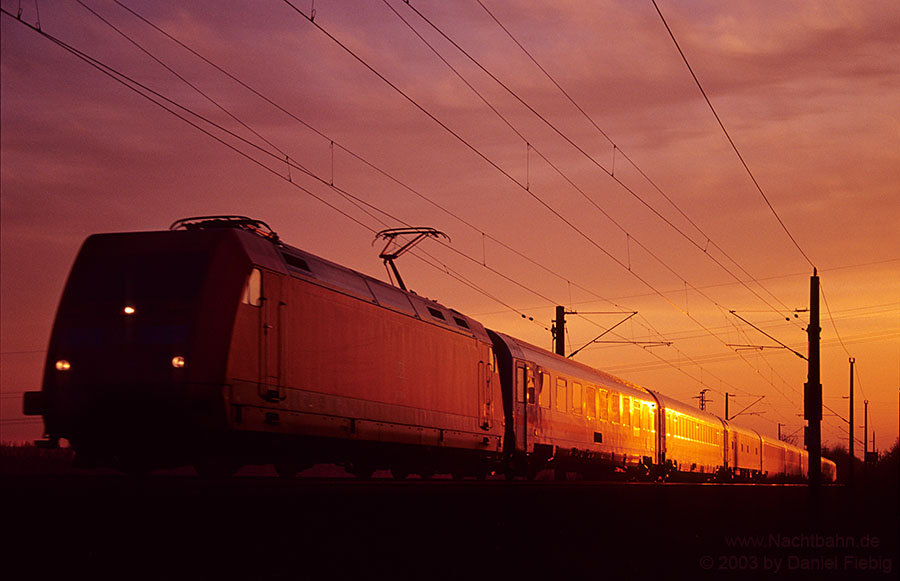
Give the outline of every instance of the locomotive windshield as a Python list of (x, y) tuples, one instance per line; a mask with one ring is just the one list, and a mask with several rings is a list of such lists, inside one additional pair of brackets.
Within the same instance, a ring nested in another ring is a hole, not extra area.
[(140, 315), (143, 322), (164, 323), (187, 322), (191, 316), (195, 302), (200, 292), (210, 261), (208, 254), (179, 252), (132, 255), (125, 257), (92, 257), (78, 263), (73, 270), (67, 287), (65, 304), (79, 306), (59, 314), (69, 323), (79, 322), (96, 324), (111, 316), (123, 313)]

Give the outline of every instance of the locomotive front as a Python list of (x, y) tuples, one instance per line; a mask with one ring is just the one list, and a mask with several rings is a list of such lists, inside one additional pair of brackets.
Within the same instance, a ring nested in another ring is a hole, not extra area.
[(54, 447), (62, 437), (68, 440), (81, 461), (112, 465), (125, 470), (141, 470), (187, 462), (203, 454), (225, 427), (224, 378), (226, 356), (232, 325), (249, 264), (234, 231), (181, 231), (94, 235), (86, 240), (70, 273), (55, 320), (45, 366), (42, 391), (26, 394), (26, 414), (44, 416), (46, 443)]

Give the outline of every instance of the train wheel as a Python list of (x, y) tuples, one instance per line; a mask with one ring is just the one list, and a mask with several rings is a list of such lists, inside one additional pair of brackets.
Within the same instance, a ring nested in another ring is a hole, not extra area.
[(112, 462), (112, 466), (118, 471), (131, 477), (142, 478), (149, 476), (153, 470), (148, 463), (138, 458), (125, 457), (127, 458), (115, 457)]
[(231, 460), (219, 458), (203, 459), (195, 463), (194, 467), (199, 477), (207, 479), (220, 479), (230, 477), (241, 467)]
[(403, 480), (407, 478), (409, 474), (409, 470), (402, 467), (396, 466), (391, 468), (391, 473), (393, 478), (397, 480)]
[(349, 463), (345, 465), (345, 470), (355, 477), (364, 480), (372, 479), (375, 469), (373, 467), (360, 463)]
[(294, 478), (300, 470), (300, 467), (297, 463), (289, 461), (280, 461), (274, 463), (274, 468), (279, 477), (287, 479)]

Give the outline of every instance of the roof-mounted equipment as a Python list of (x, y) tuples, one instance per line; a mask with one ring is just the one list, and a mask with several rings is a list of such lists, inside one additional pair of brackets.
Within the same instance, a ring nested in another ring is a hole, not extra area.
[[(443, 237), (449, 242), (450, 238), (444, 233), (433, 228), (423, 227), (408, 227), (383, 230), (376, 234), (375, 241), (382, 239), (386, 240), (386, 245), (379, 255), (386, 266), (390, 265), (389, 278), (392, 270), (398, 285), (404, 291), (408, 290), (405, 285), (394, 262), (394, 260), (425, 238), (430, 237), (434, 238)], [(402, 244), (395, 239), (402, 236), (412, 236), (414, 237)], [(388, 251), (393, 244), (396, 250)]]
[(233, 229), (239, 229), (253, 233), (275, 243), (279, 242), (279, 237), (265, 222), (244, 216), (236, 216), (222, 215), (220, 216), (204, 216), (184, 218), (176, 221), (170, 226), (169, 230), (200, 230), (228, 228)]

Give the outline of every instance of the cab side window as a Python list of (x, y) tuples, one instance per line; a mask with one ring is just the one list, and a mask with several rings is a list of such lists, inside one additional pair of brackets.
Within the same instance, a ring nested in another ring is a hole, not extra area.
[(261, 306), (262, 302), (262, 286), (261, 273), (259, 269), (253, 268), (245, 284), (244, 290), (241, 303), (257, 307)]

